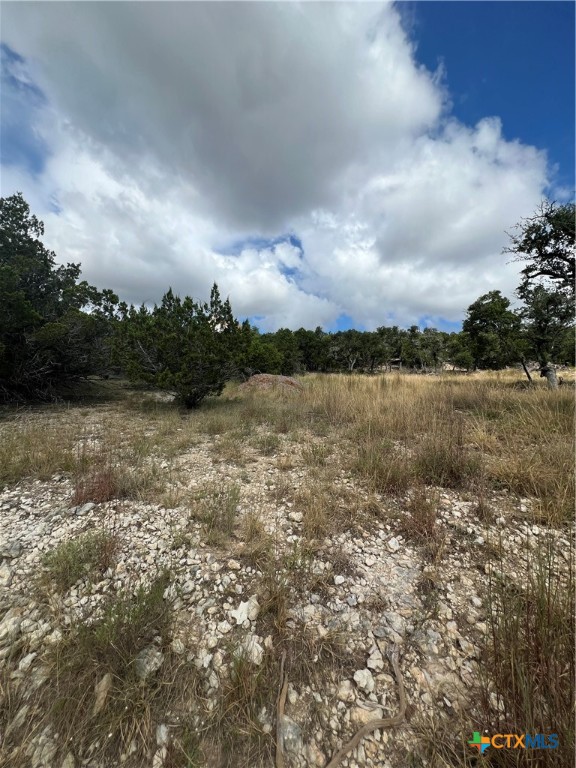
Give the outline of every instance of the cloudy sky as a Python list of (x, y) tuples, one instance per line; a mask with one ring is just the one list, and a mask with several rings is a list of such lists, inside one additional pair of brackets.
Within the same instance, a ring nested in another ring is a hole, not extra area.
[(515, 222), (533, 212), (542, 198), (569, 200), (574, 190), (574, 2), (271, 3), (265, 2), (2, 2), (2, 196), (22, 191), (35, 214), (45, 222), (45, 242), (62, 262), (81, 262), (84, 278), (135, 303), (158, 301), (170, 285), (178, 293), (206, 299), (215, 280), (239, 317), (250, 317), (264, 331), (280, 327), (371, 328), (393, 324), (458, 328), (468, 306), (481, 294), (497, 288), (512, 297), (520, 268), (500, 253)]

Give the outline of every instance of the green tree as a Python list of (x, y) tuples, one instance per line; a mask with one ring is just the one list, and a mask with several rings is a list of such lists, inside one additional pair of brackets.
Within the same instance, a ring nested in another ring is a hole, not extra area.
[(524, 219), (515, 227), (516, 233), (510, 233), (511, 245), (503, 250), (515, 255), (515, 261), (526, 261), (526, 265), (522, 271), (523, 279), (521, 288), (527, 288), (543, 280), (553, 284), (556, 290), (564, 291), (573, 297), (575, 292), (576, 231), (576, 207), (574, 203), (559, 205), (554, 202), (543, 201), (535, 216)]
[(354, 329), (349, 329), (345, 331), (340, 331), (332, 335), (329, 347), (329, 355), (338, 369), (350, 372), (354, 371), (358, 367), (362, 367), (362, 358), (364, 350), (363, 333)]
[(106, 369), (109, 364), (110, 343), (118, 298), (110, 291), (99, 291), (85, 281), (79, 282), (80, 266), (76, 264), (56, 266), (54, 253), (45, 248), (40, 239), (44, 233), (44, 225), (32, 213), (21, 193), (0, 199), (0, 391), (5, 398), (44, 398), (56, 395), (62, 387), (83, 376)]
[(498, 291), (492, 291), (478, 298), (467, 310), (467, 316), (463, 324), (463, 330), (468, 336), (475, 368), (500, 369), (519, 361), (522, 357), (521, 350), (520, 319), (510, 308), (510, 301)]
[(414, 368), (418, 367), (422, 369), (424, 365), (421, 337), (420, 331), (418, 325), (413, 325), (408, 330), (402, 332), (401, 358), (403, 364), (409, 367)]
[[(561, 348), (565, 358), (568, 336), (574, 341), (573, 324), (575, 306), (576, 210), (574, 203), (559, 205), (554, 202), (544, 201), (534, 216), (523, 220), (515, 227), (517, 234), (511, 234), (511, 246), (504, 249), (504, 253), (514, 253), (516, 261), (528, 262), (522, 271), (522, 281), (516, 293), (524, 303), (524, 308), (519, 313), (523, 320), (529, 353), (539, 361), (541, 375), (547, 378), (550, 388), (556, 388), (558, 384), (553, 362), (560, 354)], [(526, 374), (530, 377), (525, 364)]]
[(143, 305), (138, 308), (121, 305), (122, 318), (118, 336), (118, 355), (131, 379), (145, 382), (174, 394), (188, 408), (197, 407), (207, 395), (220, 395), (226, 382), (237, 374), (236, 348), (242, 330), (233, 316), (229, 301), (221, 301), (217, 285), (213, 285), (209, 303), (197, 302), (187, 296), (183, 299), (175, 295), (171, 288), (151, 311)]
[(467, 333), (461, 332), (459, 333), (451, 333), (448, 337), (446, 354), (448, 359), (454, 368), (463, 368), (468, 371), (474, 366), (474, 359), (470, 347), (470, 339)]
[[(573, 303), (570, 296), (564, 291), (549, 289), (543, 285), (537, 285), (533, 287), (523, 286), (517, 292), (525, 303), (519, 314), (523, 322), (524, 334), (528, 347), (528, 355), (539, 362), (541, 374), (547, 378), (549, 385), (554, 389), (557, 385), (556, 373), (553, 364), (557, 362), (566, 363), (567, 343), (567, 336), (571, 337), (573, 348), (574, 336), (574, 320)], [(573, 358), (573, 352), (567, 358)]]
[(322, 371), (326, 370), (329, 347), (329, 335), (318, 326), (314, 331), (301, 328), (294, 333), (298, 347), (301, 363), (305, 371)]
[(302, 367), (302, 360), (296, 336), (290, 329), (282, 328), (273, 333), (263, 335), (262, 339), (267, 343), (271, 343), (277, 349), (281, 356), (282, 361), (280, 367), (280, 374), (289, 376), (300, 371)]
[(389, 327), (381, 326), (376, 331), (380, 339), (383, 358), (382, 364), (391, 365), (391, 360), (396, 360), (401, 358), (402, 343), (404, 331), (402, 331), (396, 326)]
[(433, 328), (427, 327), (422, 331), (420, 344), (425, 365), (436, 369), (441, 366), (447, 358), (447, 346), (448, 334)]

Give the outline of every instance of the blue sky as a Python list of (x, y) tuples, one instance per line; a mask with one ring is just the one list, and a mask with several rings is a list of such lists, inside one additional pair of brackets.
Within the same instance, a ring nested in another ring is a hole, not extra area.
[(567, 188), (573, 197), (575, 185), (575, 71), (575, 2), (519, 2), (439, 2), (431, 1), (405, 4), (408, 24), (417, 43), (416, 58), (432, 70), (440, 63), (446, 68), (446, 81), (456, 117), (471, 125), (487, 115), (498, 115), (502, 120), (504, 136), (508, 139), (517, 139), (546, 150), (551, 163), (558, 167), (549, 194), (553, 197), (558, 187)]
[(3, 3), (1, 116), (2, 196), (21, 190), (46, 227), (45, 241), (62, 262), (81, 262), (84, 278), (101, 287), (111, 287), (129, 302), (158, 301), (168, 286), (200, 298), (215, 280), (238, 316), (256, 318), (261, 328), (371, 329), (384, 324), (458, 329), (468, 307), (480, 294), (497, 289), (512, 298), (520, 268), (501, 255), (509, 230), (544, 198), (571, 200), (574, 188), (574, 2), (463, 2), (383, 3), (88, 3)]

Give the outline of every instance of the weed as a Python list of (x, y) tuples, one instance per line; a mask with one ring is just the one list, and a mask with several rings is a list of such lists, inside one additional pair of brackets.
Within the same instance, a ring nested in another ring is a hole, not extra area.
[(325, 467), (327, 460), (331, 453), (331, 449), (328, 445), (315, 443), (311, 443), (310, 445), (302, 450), (302, 459), (307, 466), (314, 467)]
[(264, 524), (258, 514), (252, 510), (245, 513), (240, 524), (240, 537), (244, 543), (243, 556), (250, 564), (260, 569), (265, 568), (271, 562), (274, 555), (275, 543), (273, 537), (267, 532)]
[(277, 434), (265, 433), (258, 436), (254, 441), (254, 445), (261, 454), (265, 456), (271, 456), (277, 453), (281, 445), (281, 440)]
[(367, 482), (368, 486), (372, 491), (379, 492), (400, 493), (404, 492), (410, 487), (413, 477), (412, 469), (410, 464), (409, 457), (399, 450), (388, 440), (366, 438), (358, 447), (356, 456), (351, 465), (351, 469)]
[(114, 535), (103, 532), (89, 533), (74, 539), (60, 543), (55, 549), (44, 556), (42, 563), (46, 571), (45, 576), (62, 592), (67, 590), (82, 578), (87, 577), (91, 579), (98, 575), (102, 575), (106, 570), (114, 565), (119, 547), (119, 539)]
[(234, 484), (223, 482), (206, 485), (197, 495), (193, 503), (192, 514), (204, 524), (207, 542), (213, 544), (221, 544), (232, 536), (235, 525), (240, 495), (239, 487)]

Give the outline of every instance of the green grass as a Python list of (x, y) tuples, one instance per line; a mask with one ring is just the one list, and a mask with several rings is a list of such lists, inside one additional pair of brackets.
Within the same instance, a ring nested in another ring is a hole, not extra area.
[(55, 549), (44, 556), (42, 562), (45, 570), (44, 575), (60, 592), (65, 592), (82, 578), (95, 579), (116, 563), (116, 557), (119, 547), (119, 541), (117, 537), (105, 532), (95, 532), (85, 534), (74, 539), (60, 543)]

